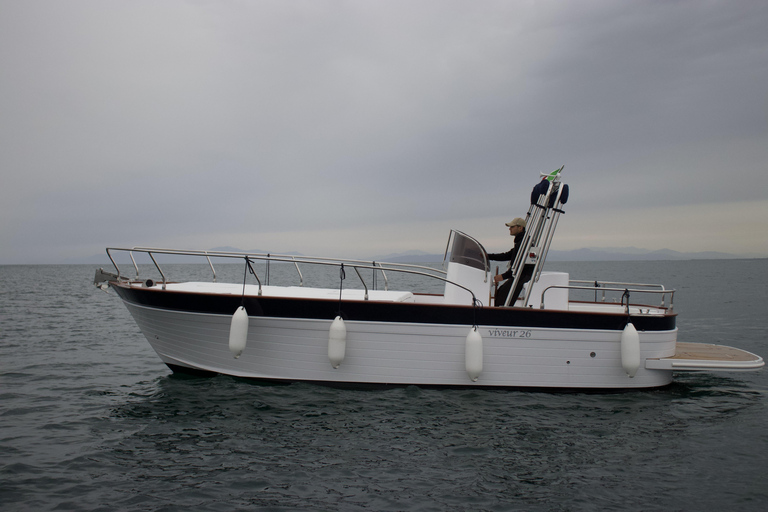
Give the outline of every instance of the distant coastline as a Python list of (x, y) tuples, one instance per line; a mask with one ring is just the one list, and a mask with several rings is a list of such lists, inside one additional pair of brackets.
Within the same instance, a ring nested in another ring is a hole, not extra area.
[[(674, 261), (720, 259), (764, 259), (768, 256), (755, 254), (743, 255), (712, 251), (700, 252), (681, 252), (668, 249), (656, 250), (649, 250), (632, 247), (623, 248), (585, 248), (568, 251), (550, 250), (546, 260), (551, 262), (584, 261)], [(443, 254), (437, 254), (414, 250), (400, 253), (385, 254), (361, 259), (373, 261), (399, 263), (438, 263), (443, 261)], [(39, 264), (87, 264), (102, 265), (111, 263), (105, 253), (84, 258), (74, 258), (59, 262), (41, 263)], [(172, 260), (160, 257), (160, 263), (201, 263), (201, 259), (197, 257), (179, 257)], [(246, 250), (230, 247), (216, 247), (208, 250), (227, 252), (268, 253), (263, 250)], [(137, 263), (151, 263), (148, 257), (137, 253), (136, 258)], [(121, 260), (117, 263), (130, 263), (129, 259)], [(301, 255), (301, 253), (293, 252), (289, 254)]]
[[(658, 261), (671, 260), (675, 261), (686, 260), (727, 259), (762, 259), (768, 256), (755, 254), (749, 255), (740, 255), (715, 251), (697, 252), (681, 252), (668, 249), (656, 250), (649, 250), (632, 247), (622, 248), (585, 248), (568, 251), (550, 250), (547, 256), (547, 261)], [(378, 261), (403, 262), (440, 262), (444, 259), (442, 254), (430, 254), (420, 251), (410, 251), (403, 253), (391, 254), (374, 258)]]

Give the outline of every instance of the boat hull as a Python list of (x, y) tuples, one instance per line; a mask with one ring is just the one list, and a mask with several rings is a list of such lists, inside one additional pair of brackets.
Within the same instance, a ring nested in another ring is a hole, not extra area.
[[(627, 389), (660, 387), (672, 382), (672, 371), (640, 368), (632, 379), (626, 374), (621, 363), (621, 329), (566, 328), (478, 323), (482, 344), (483, 369), (476, 382), (467, 374), (465, 345), (472, 323), (445, 323), (346, 319), (346, 355), (337, 369), (328, 360), (328, 342), (332, 316), (323, 319), (250, 315), (246, 347), (239, 358), (235, 358), (228, 348), (231, 315), (204, 311), (189, 311), (139, 303), (121, 294), (127, 307), (145, 336), (162, 361), (172, 368), (200, 372), (213, 372), (240, 377), (276, 381), (307, 381), (332, 383), (578, 389)], [(674, 356), (677, 328), (641, 332), (641, 359)], [(459, 308), (468, 316), (474, 308)], [(342, 309), (355, 310), (348, 302)], [(474, 316), (483, 317), (481, 308)], [(411, 309), (419, 305), (401, 305)]]

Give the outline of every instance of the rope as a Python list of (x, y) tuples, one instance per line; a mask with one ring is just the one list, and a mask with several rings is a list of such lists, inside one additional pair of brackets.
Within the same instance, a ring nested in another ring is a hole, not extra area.
[(473, 296), (473, 329), (477, 330), (479, 328), (477, 322), (477, 312), (480, 307), (482, 307), (482, 303), (480, 300)]
[(376, 263), (377, 262), (373, 261), (371, 266), (374, 267), (372, 271), (372, 275), (373, 289), (376, 290), (377, 288), (377, 273), (375, 267), (376, 267)]
[(340, 267), (340, 283), (339, 304), (338, 310), (337, 312), (338, 316), (341, 316), (342, 294), (343, 286), (343, 281), (346, 277), (345, 273), (344, 264), (342, 263)]
[(243, 288), (241, 299), (241, 306), (244, 307), (244, 300), (246, 285), (246, 281), (248, 272), (255, 276), (256, 275), (250, 260), (247, 255), (245, 258), (246, 265), (244, 269)]
[(626, 309), (628, 317), (628, 323), (632, 322), (631, 321), (630, 312), (629, 314), (630, 308), (629, 309), (630, 301), (630, 294), (628, 289), (625, 289), (625, 290), (621, 298), (621, 304), (624, 305), (624, 298), (626, 297), (627, 301), (626, 305)]

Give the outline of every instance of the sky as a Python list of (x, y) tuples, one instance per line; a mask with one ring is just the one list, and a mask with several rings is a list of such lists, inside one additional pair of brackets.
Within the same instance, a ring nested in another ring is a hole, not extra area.
[(556, 250), (632, 246), (650, 250), (715, 251), (766, 257), (768, 249), (768, 2), (731, 0), (610, 1), (486, 0), (279, 0), (111, 0), (0, 0), (0, 264), (70, 262), (104, 253), (105, 247), (149, 246), (199, 250), (228, 245), (246, 250), (364, 258), (413, 250), (442, 254), (451, 228), (477, 237), (491, 253), (508, 250), (512, 242), (504, 223), (527, 212), (531, 191), (541, 174), (561, 167), (571, 193), (551, 249)]

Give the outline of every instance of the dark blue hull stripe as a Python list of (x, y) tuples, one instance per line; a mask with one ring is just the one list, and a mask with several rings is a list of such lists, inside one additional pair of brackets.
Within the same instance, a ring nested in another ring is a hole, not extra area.
[[(333, 320), (339, 313), (345, 320), (399, 323), (416, 323), (454, 325), (470, 325), (477, 324), (483, 326), (604, 330), (623, 330), (627, 322), (625, 314), (551, 311), (528, 308), (498, 308), (390, 302), (344, 301), (340, 305), (338, 300), (262, 297), (247, 296), (244, 302), (248, 315), (254, 317), (321, 319)], [(233, 314), (241, 303), (241, 297), (236, 296), (185, 292), (165, 291), (158, 287), (152, 288), (129, 287), (112, 283), (115, 290), (124, 301), (159, 309), (212, 314)], [(674, 329), (676, 324), (676, 314), (660, 316), (632, 316), (632, 322), (638, 331), (665, 331)]]

